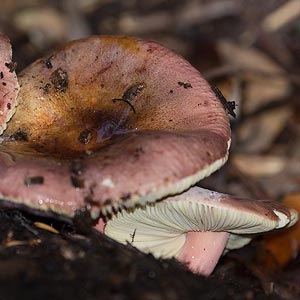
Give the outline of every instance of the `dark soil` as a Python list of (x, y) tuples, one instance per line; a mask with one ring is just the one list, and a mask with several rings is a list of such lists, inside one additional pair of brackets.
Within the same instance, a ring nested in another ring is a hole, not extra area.
[[(59, 229), (60, 233), (56, 234), (36, 227), (33, 223), (41, 220), (14, 210), (0, 210), (0, 217), (1, 236), (0, 241), (0, 300), (20, 299), (21, 295), (23, 300), (36, 299), (112, 299), (119, 300), (126, 299), (163, 300), (190, 299), (244, 299), (248, 295), (257, 299), (266, 299), (262, 290), (257, 284), (239, 283), (226, 279), (226, 274), (221, 278), (206, 278), (194, 275), (174, 260), (155, 260), (152, 255), (142, 254), (130, 245), (124, 246), (113, 241), (93, 230), (87, 235), (80, 235), (73, 226), (54, 221), (53, 226)], [(233, 271), (236, 278), (244, 270), (237, 269)], [(232, 269), (224, 272), (231, 273)]]

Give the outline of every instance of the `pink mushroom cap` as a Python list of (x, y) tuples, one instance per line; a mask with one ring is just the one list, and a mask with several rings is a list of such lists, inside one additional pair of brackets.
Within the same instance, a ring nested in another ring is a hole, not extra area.
[(89, 211), (93, 219), (98, 219), (101, 210), (111, 207), (128, 207), (155, 201), (169, 195), (182, 192), (223, 165), (227, 159), (230, 140), (230, 129), (227, 115), (222, 105), (200, 73), (181, 57), (158, 44), (127, 37), (102, 37), (96, 36), (70, 43), (46, 57), (38, 60), (21, 72), (18, 77), (21, 88), (18, 97), (19, 105), (3, 136), (4, 141), (0, 148), (0, 196), (11, 204), (21, 205), (46, 212), (52, 212), (72, 218), (79, 209)]

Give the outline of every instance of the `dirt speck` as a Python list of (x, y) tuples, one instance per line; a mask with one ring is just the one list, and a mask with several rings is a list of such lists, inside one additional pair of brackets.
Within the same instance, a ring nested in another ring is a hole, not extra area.
[(10, 63), (5, 63), (5, 66), (10, 70), (8, 71), (12, 73), (16, 70), (17, 64), (16, 62), (15, 62), (8, 62)]
[(121, 198), (122, 201), (126, 201), (131, 198), (131, 193), (123, 193), (120, 198)]
[(184, 87), (185, 89), (192, 88), (192, 87), (191, 83), (187, 82), (183, 82), (179, 81), (178, 84), (180, 86)]
[(70, 178), (71, 183), (73, 187), (78, 188), (84, 188), (85, 184), (84, 179), (82, 175), (83, 171), (83, 163), (81, 159), (77, 159), (73, 161), (72, 162), (70, 168), (71, 175)]
[(144, 149), (142, 148), (144, 147), (139, 147), (141, 146), (137, 147), (136, 146), (134, 153), (134, 157), (138, 159), (141, 155), (145, 153)]
[(44, 87), (41, 87), (41, 89), (45, 92), (43, 93), (48, 94), (50, 89), (52, 85), (50, 83), (46, 83)]
[(51, 69), (53, 68), (52, 62), (51, 61), (52, 57), (50, 57), (44, 61), (44, 63), (46, 67), (46, 68)]
[(19, 130), (12, 134), (9, 138), (10, 141), (28, 141), (28, 134), (26, 132), (19, 129)]
[(105, 199), (105, 200), (103, 204), (106, 205), (111, 205), (112, 204), (112, 200), (109, 198)]
[(86, 145), (90, 143), (92, 137), (92, 133), (91, 130), (87, 129), (84, 129), (80, 134), (78, 138), (78, 141), (83, 144)]
[(64, 92), (67, 90), (68, 84), (68, 75), (66, 71), (61, 68), (58, 68), (51, 74), (50, 79), (54, 87), (56, 92)]
[(73, 187), (78, 188), (84, 188), (84, 179), (80, 176), (73, 174), (72, 174), (70, 178), (71, 180), (71, 184), (72, 182)]
[(42, 176), (35, 176), (31, 177), (25, 177), (24, 179), (24, 183), (26, 186), (35, 185), (40, 185), (44, 184), (44, 177)]

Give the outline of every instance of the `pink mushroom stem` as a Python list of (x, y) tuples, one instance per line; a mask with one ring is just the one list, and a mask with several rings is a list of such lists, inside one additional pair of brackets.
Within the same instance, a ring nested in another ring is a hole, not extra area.
[(182, 250), (178, 258), (179, 261), (183, 263), (188, 264), (189, 269), (196, 273), (206, 276), (210, 275), (214, 269), (219, 259), (222, 254), (228, 239), (230, 233), (224, 232), (214, 232), (210, 231), (204, 232), (191, 232), (186, 233), (186, 241)]
[(104, 233), (105, 222), (104, 221), (102, 218), (99, 218), (98, 222), (95, 227), (95, 230), (96, 228), (99, 232)]

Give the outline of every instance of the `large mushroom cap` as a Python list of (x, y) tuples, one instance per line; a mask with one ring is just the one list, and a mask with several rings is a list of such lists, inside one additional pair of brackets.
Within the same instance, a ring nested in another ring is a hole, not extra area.
[(21, 73), (19, 77), (21, 88), (19, 95), (19, 105), (5, 132), (0, 150), (0, 194), (2, 199), (29, 207), (73, 217), (76, 210), (86, 208), (91, 211), (93, 218), (97, 218), (101, 206), (130, 206), (156, 200), (171, 194), (179, 193), (217, 169), (226, 161), (230, 139), (229, 121), (225, 111), (208, 84), (192, 66), (182, 58), (158, 44), (127, 37), (92, 37), (87, 39), (73, 42), (48, 56), (35, 62)]
[(12, 61), (12, 51), (10, 42), (8, 38), (0, 32), (0, 134), (2, 134), (6, 127), (6, 124), (15, 112), (15, 108), (17, 104), (17, 95), (19, 90), (19, 86), (16, 75), (15, 70), (15, 65)]
[(173, 196), (156, 203), (121, 211), (114, 215), (108, 220), (104, 230), (105, 234), (122, 243), (131, 243), (142, 251), (152, 253), (157, 257), (174, 257), (182, 261), (189, 263), (189, 267), (196, 272), (207, 275), (211, 273), (224, 249), (228, 250), (242, 247), (250, 241), (254, 234), (271, 231), (271, 230), (293, 225), (297, 219), (297, 212), (273, 201), (265, 201), (239, 198), (211, 191), (197, 187), (193, 187), (179, 195)]

